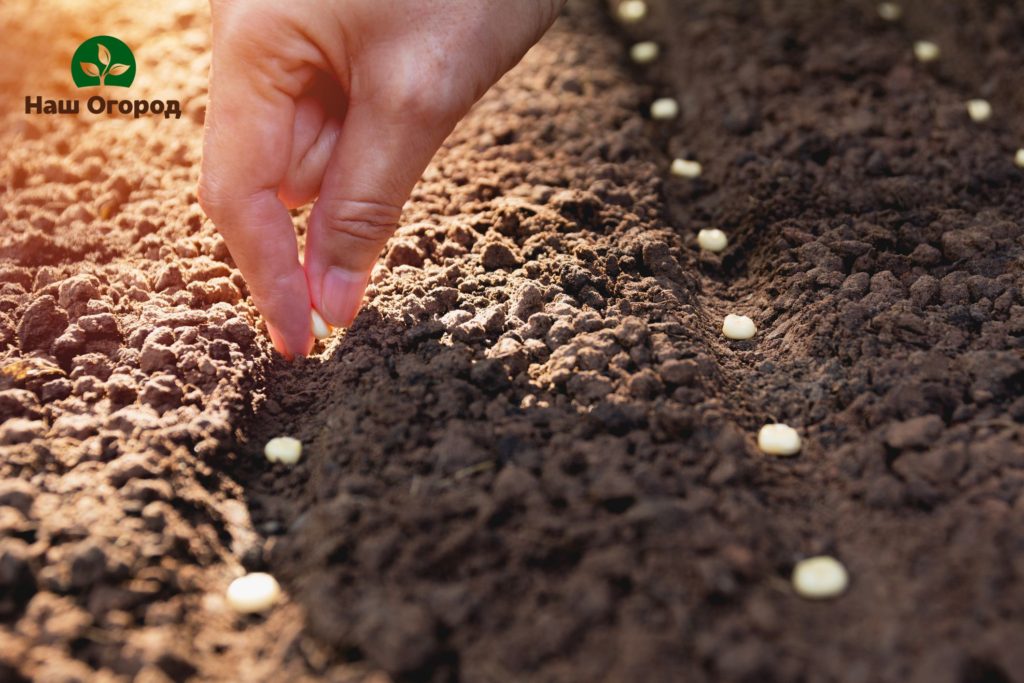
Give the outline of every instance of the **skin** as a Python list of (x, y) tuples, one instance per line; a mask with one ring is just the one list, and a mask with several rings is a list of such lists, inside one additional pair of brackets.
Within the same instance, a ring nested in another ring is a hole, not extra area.
[[(477, 99), (525, 54), (558, 16), (563, 0), (211, 0), (213, 27), (212, 67), (198, 202), (221, 233), (263, 316), (276, 349), (289, 359), (312, 348), (311, 307), (333, 326), (348, 327), (357, 313), (374, 264), (396, 228), (403, 204), (440, 145)], [(301, 262), (290, 210), (316, 199), (309, 217), (305, 254)]]

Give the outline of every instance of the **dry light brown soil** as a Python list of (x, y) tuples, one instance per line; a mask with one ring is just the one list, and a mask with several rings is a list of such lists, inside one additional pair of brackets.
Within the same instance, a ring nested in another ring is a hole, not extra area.
[[(207, 9), (196, 3), (24, 2), (0, 6), (6, 61), (0, 89), (0, 681), (578, 681), (1020, 683), (1024, 677), (1024, 176), (1012, 159), (1024, 142), (1024, 6), (1017, 2), (915, 1), (896, 24), (878, 19), (872, 2), (656, 0), (638, 25), (617, 27), (603, 3), (573, 2), (550, 33), (461, 123), (418, 185), (353, 327), (291, 365), (274, 355), (239, 272), (195, 199), (209, 53)], [(81, 40), (96, 33), (116, 34), (135, 49), (139, 74), (129, 96), (182, 100), (182, 119), (25, 116), (23, 96), (74, 97), (66, 61)], [(818, 553), (836, 556), (850, 571), (850, 589), (836, 600), (812, 602), (795, 595), (788, 580), (795, 561)], [(266, 616), (237, 617), (222, 599), (229, 581), (248, 569), (275, 574), (288, 598)], [(801, 430), (806, 447), (791, 460), (761, 455), (753, 443), (759, 426), (778, 419)], [(280, 433), (303, 439), (304, 460), (292, 470), (265, 462), (261, 445)], [(752, 341), (728, 342), (718, 332), (728, 312), (751, 315), (760, 331)], [(636, 68), (625, 55), (631, 41), (649, 38), (664, 46), (657, 64)], [(719, 225), (732, 239), (723, 255), (699, 253), (694, 233)], [(679, 98), (681, 116), (669, 123), (649, 120), (648, 104), (662, 94)], [(674, 156), (701, 160), (705, 174), (693, 181), (666, 173)], [(944, 50), (934, 65), (915, 63), (910, 45), (927, 36)], [(985, 125), (968, 120), (963, 102), (987, 96), (996, 113)]]

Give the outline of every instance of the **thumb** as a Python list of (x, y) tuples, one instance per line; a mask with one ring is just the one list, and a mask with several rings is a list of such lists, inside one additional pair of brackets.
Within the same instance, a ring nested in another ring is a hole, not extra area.
[(402, 207), (430, 160), (452, 129), (458, 117), (446, 115), (424, 116), (395, 114), (391, 107), (386, 111), (353, 102), (345, 118), (340, 135), (322, 181), (319, 197), (310, 213), (304, 263), (313, 305), (330, 325), (346, 328), (356, 316), (374, 264), (397, 226)]

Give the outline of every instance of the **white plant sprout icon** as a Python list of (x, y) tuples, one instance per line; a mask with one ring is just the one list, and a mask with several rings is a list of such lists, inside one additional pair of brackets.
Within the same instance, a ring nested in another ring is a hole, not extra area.
[(109, 51), (104, 45), (97, 43), (98, 49), (98, 62), (104, 67), (101, 71), (98, 65), (84, 61), (79, 62), (80, 67), (86, 75), (99, 78), (99, 85), (103, 86), (108, 75), (113, 76), (121, 75), (127, 72), (131, 67), (125, 64), (111, 64), (111, 56)]

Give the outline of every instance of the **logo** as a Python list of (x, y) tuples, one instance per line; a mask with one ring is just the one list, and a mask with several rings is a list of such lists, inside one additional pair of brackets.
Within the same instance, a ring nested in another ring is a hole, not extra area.
[(81, 44), (74, 53), (71, 63), (71, 75), (78, 88), (109, 85), (128, 88), (134, 80), (136, 69), (135, 59), (133, 53), (124, 42), (115, 37), (102, 35), (90, 38)]
[[(136, 72), (136, 61), (130, 48), (121, 40), (112, 36), (100, 35), (88, 39), (77, 48), (71, 58), (71, 77), (78, 88), (110, 86), (129, 88), (133, 83)], [(90, 97), (85, 103), (85, 109), (89, 114), (140, 118), (144, 116), (162, 116), (168, 118), (180, 119), (182, 113), (181, 102), (176, 99), (113, 99), (97, 94)], [(67, 99), (55, 99), (45, 98), (41, 95), (25, 95), (25, 115), (65, 115), (78, 116), (83, 110), (82, 103), (77, 98)]]

